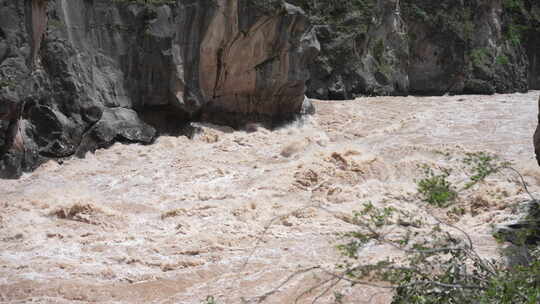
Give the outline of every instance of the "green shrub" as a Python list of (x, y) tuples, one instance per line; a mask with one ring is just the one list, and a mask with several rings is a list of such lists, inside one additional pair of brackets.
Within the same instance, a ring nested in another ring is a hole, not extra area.
[(49, 25), (54, 28), (61, 28), (65, 26), (63, 22), (61, 20), (52, 18), (50, 20), (49, 18), (48, 25)]
[(425, 22), (429, 20), (429, 16), (427, 12), (423, 9), (414, 4), (411, 4), (411, 10), (414, 14), (415, 17)]
[(217, 304), (217, 301), (216, 301), (214, 296), (207, 296), (206, 299), (200, 304)]
[(510, 24), (506, 29), (503, 34), (505, 39), (515, 45), (519, 45), (521, 42), (521, 37), (522, 35), (520, 26), (515, 24)]
[(519, 10), (523, 8), (523, 1), (521, 0), (503, 0), (503, 8), (509, 10)]
[[(392, 304), (437, 304), (441, 303), (464, 304), (527, 304), (540, 303), (540, 248), (527, 247), (526, 242), (532, 235), (528, 235), (515, 242), (517, 252), (530, 252), (525, 255), (519, 254), (522, 258), (519, 265), (509, 265), (500, 260), (482, 258), (475, 249), (470, 236), (463, 230), (431, 215), (431, 219), (393, 207), (377, 207), (368, 202), (360, 212), (355, 212), (353, 219), (348, 222), (358, 227), (353, 231), (341, 234), (343, 243), (336, 246), (344, 259), (337, 267), (338, 272), (333, 275), (338, 281), (344, 280), (354, 285), (373, 285), (373, 282), (387, 282), (394, 291)], [(441, 174), (435, 174), (433, 169), (424, 165), (426, 177), (418, 182), (418, 189), (428, 203), (438, 206), (445, 206), (458, 195), (448, 180), (451, 171), (443, 169)], [(470, 174), (465, 190), (482, 181), (488, 176), (505, 168), (511, 169), (508, 162), (501, 161), (497, 156), (484, 152), (468, 153), (462, 161), (465, 165), (464, 170)], [(372, 262), (361, 259), (360, 251), (368, 244), (371, 246), (388, 245), (402, 253), (399, 257)], [(450, 210), (457, 214), (465, 213), (461, 207)], [(527, 234), (538, 232), (530, 229), (523, 231)]]
[(439, 207), (446, 207), (452, 203), (457, 197), (457, 193), (452, 185), (447, 179), (450, 174), (450, 170), (444, 170), (439, 174), (435, 174), (433, 170), (429, 166), (424, 168), (425, 177), (417, 182), (417, 188), (419, 192), (423, 197), (424, 201), (432, 205)]
[(5, 78), (7, 79), (0, 79), (0, 89), (5, 88), (9, 88), (7, 89), (14, 88), (16, 84), (15, 81), (9, 78)]
[(459, 303), (463, 304), (490, 303), (504, 303), (511, 304), (524, 303), (531, 304), (540, 302), (540, 261), (535, 261), (528, 266), (520, 266), (510, 269), (498, 266), (493, 274), (489, 271), (473, 267), (472, 271), (476, 273), (476, 277), (468, 273), (460, 273), (458, 263), (468, 263), (465, 259), (457, 255), (455, 251), (451, 253), (454, 259), (445, 262), (446, 266), (442, 269), (443, 273), (434, 277), (428, 278), (420, 274), (415, 274), (404, 277), (403, 286), (396, 289), (396, 294), (393, 299), (392, 304), (439, 303)]
[(468, 170), (470, 174), (469, 182), (466, 182), (465, 189), (468, 189), (480, 182), (481, 182), (488, 176), (510, 166), (510, 162), (500, 160), (498, 156), (484, 152), (479, 152), (475, 153), (467, 153), (463, 161), (468, 167)]
[[(501, 262), (483, 258), (476, 252), (469, 235), (461, 231), (461, 236), (449, 233), (453, 230), (460, 230), (437, 219), (433, 224), (412, 214), (394, 208), (390, 211), (386, 208), (377, 208), (370, 204), (365, 206), (363, 211), (356, 214), (354, 224), (358, 225), (358, 230), (341, 235), (347, 242), (337, 246), (345, 260), (337, 266), (338, 272), (335, 276), (350, 282), (354, 285), (371, 284), (378, 281), (389, 282), (394, 289), (393, 304), (425, 304), (448, 303), (463, 304), (492, 303), (525, 304), (540, 303), (540, 262), (538, 253), (533, 254), (524, 266), (508, 266)], [(372, 245), (390, 245), (402, 252), (402, 257), (382, 260), (375, 263), (359, 263), (359, 252), (368, 243)], [(398, 233), (397, 227), (402, 228)], [(426, 234), (428, 227), (431, 231)]]
[(385, 49), (384, 42), (382, 39), (378, 39), (373, 48), (373, 55), (376, 60), (380, 63), (384, 63), (384, 53)]
[(502, 65), (508, 65), (509, 63), (509, 58), (505, 55), (500, 55), (496, 57), (496, 60), (497, 64)]
[(489, 60), (489, 54), (486, 48), (476, 48), (471, 51), (470, 56), (471, 60), (475, 66), (479, 66), (487, 64)]
[(376, 14), (376, 0), (358, 0), (336, 1), (289, 0), (289, 2), (300, 7), (307, 12), (307, 14), (314, 24), (325, 24), (333, 26), (342, 33), (353, 33), (357, 34), (363, 32), (367, 32), (368, 27), (372, 24), (373, 18)]

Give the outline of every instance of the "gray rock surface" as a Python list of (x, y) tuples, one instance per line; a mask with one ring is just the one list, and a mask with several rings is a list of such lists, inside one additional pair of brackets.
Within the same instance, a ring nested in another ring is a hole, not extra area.
[(152, 142), (159, 132), (178, 130), (190, 120), (203, 118), (238, 126), (251, 121), (275, 122), (294, 117), (311, 108), (304, 94), (305, 83), (309, 76), (307, 66), (318, 53), (319, 45), (302, 10), (278, 0), (272, 8), (261, 7), (252, 1), (234, 0), (147, 1), (145, 5), (139, 1), (32, 0), (18, 1), (0, 0), (0, 177), (19, 177), (22, 172), (32, 170), (46, 159), (80, 155), (100, 147), (106, 147), (117, 141), (148, 144)]
[(450, 0), (362, 0), (333, 2), (297, 0), (290, 0), (306, 9), (316, 27), (322, 50), (316, 64), (311, 67), (312, 78), (308, 84), (308, 96), (323, 99), (346, 99), (366, 95), (398, 95), (415, 94), (422, 95), (463, 94), (485, 94), (517, 92), (540, 88), (540, 3), (531, 0), (495, 1), (475, 0), (470, 1)]

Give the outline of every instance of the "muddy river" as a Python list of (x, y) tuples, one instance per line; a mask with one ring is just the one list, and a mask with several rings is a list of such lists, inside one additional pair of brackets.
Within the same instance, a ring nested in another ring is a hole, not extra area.
[[(85, 159), (70, 159), (59, 163), (51, 161), (18, 180), (0, 180), (0, 303), (209, 303), (311, 303), (320, 295), (317, 303), (335, 303), (335, 292), (345, 295), (341, 303), (389, 303), (391, 295), (387, 289), (341, 283), (324, 293), (328, 286), (320, 283), (342, 258), (334, 247), (340, 242), (336, 234), (354, 229), (345, 219), (366, 202), (379, 206), (392, 206), (420, 214), (429, 211), (446, 216), (444, 211), (433, 210), (420, 200), (415, 181), (422, 177), (421, 165), (452, 169), (456, 184), (467, 177), (461, 160), (466, 153), (483, 151), (496, 154), (512, 163), (524, 176), (532, 192), (540, 197), (540, 170), (534, 158), (532, 137), (536, 124), (538, 90), (525, 94), (483, 96), (393, 97), (360, 98), (352, 101), (315, 101), (317, 114), (273, 131), (252, 125), (248, 132), (207, 124), (198, 124), (201, 130), (194, 138), (163, 136), (150, 146), (116, 144), (110, 148), (87, 154)], [(464, 215), (450, 220), (469, 233), (481, 254), (496, 256), (499, 246), (491, 236), (491, 226), (512, 219), (514, 206), (528, 198), (510, 171), (494, 175), (461, 197), (457, 203), (467, 211)], [(360, 253), (363, 259), (374, 259), (391, 253), (384, 247), (371, 246)]]

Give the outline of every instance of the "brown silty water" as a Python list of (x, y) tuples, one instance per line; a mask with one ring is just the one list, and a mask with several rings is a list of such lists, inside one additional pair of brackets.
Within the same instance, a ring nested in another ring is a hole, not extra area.
[[(202, 132), (193, 139), (163, 136), (150, 146), (116, 144), (111, 148), (86, 155), (86, 159), (71, 159), (59, 164), (52, 161), (18, 180), (0, 180), (0, 301), (8, 303), (202, 303), (210, 296), (220, 303), (310, 303), (329, 286), (325, 285), (306, 292), (327, 278), (321, 269), (304, 270), (314, 267), (331, 270), (341, 259), (334, 246), (339, 242), (336, 233), (355, 229), (345, 218), (367, 201), (379, 206), (394, 206), (422, 215), (429, 211), (445, 215), (421, 202), (415, 181), (422, 176), (421, 164), (453, 169), (456, 184), (467, 177), (460, 160), (466, 152), (491, 151), (512, 162), (515, 168), (522, 172), (533, 194), (539, 192), (540, 170), (534, 160), (532, 138), (536, 123), (538, 93), (483, 96), (405, 97), (377, 97), (335, 102), (315, 101), (317, 114), (274, 131), (259, 128), (251, 133), (201, 123)], [(461, 197), (458, 203), (467, 210), (465, 215), (450, 220), (470, 234), (478, 250), (485, 256), (497, 256), (498, 246), (491, 236), (491, 225), (511, 219), (513, 207), (528, 198), (510, 171), (494, 175)], [(390, 303), (391, 293), (386, 289), (364, 286), (351, 287), (342, 283), (320, 298), (317, 303), (334, 303), (334, 291), (344, 294), (343, 303)], [(394, 253), (386, 247), (368, 246), (359, 253), (364, 260), (374, 260)]]

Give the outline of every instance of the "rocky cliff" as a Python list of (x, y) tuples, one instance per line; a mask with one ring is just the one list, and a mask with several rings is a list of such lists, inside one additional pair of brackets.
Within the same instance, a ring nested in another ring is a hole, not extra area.
[(115, 141), (151, 143), (158, 133), (177, 130), (190, 119), (215, 120), (237, 126), (249, 121), (276, 122), (310, 110), (310, 102), (304, 98), (305, 84), (309, 76), (307, 65), (316, 56), (319, 47), (306, 17), (300, 9), (282, 1), (272, 1), (271, 5), (264, 1), (234, 0), (188, 0), (180, 1), (158, 0), (141, 1), (129, 0), (28, 0), (22, 1), (0, 0), (0, 177), (17, 177), (24, 171), (32, 170), (46, 159), (85, 154), (89, 150), (110, 145)]
[(324, 99), (346, 99), (364, 95), (404, 95), (408, 94), (433, 95), (470, 93), (477, 94), (490, 94), (496, 92), (514, 92), (540, 88), (540, 3), (532, 0), (443, 0), (439, 1), (423, 0), (376, 0), (320, 1), (294, 0), (293, 2), (305, 9), (314, 22), (322, 48), (321, 55), (311, 69), (312, 78), (308, 86), (308, 96)]
[[(341, 1), (275, 0), (0, 0), (0, 177), (14, 177), (33, 169), (46, 159), (78, 155), (119, 141), (149, 143), (161, 132), (178, 132), (190, 120), (209, 120), (238, 127), (250, 121), (262, 121), (272, 124), (312, 110), (306, 96), (324, 99), (346, 99), (366, 95), (443, 94), (513, 92), (540, 88), (540, 4), (532, 0), (353, 0)], [(322, 53), (312, 63), (320, 47)]]

